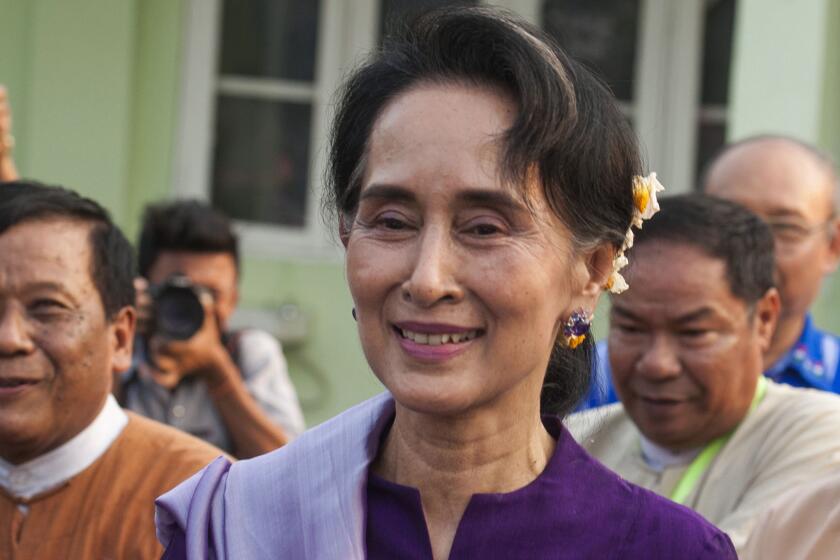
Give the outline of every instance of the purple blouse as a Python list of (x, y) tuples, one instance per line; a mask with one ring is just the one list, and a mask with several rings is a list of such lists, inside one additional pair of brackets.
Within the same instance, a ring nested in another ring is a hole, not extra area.
[[(430, 546), (417, 491), (370, 477), (369, 466), (378, 453), (382, 436), (394, 418), (394, 401), (386, 392), (308, 431), (287, 446), (266, 455), (232, 464), (222, 457), (157, 500), (156, 523), (168, 559), (207, 560), (275, 559), (340, 560), (372, 558), (430, 558)], [(692, 558), (736, 559), (735, 553), (727, 536), (690, 511), (626, 482), (589, 457), (556, 420), (549, 428), (558, 440), (556, 451), (543, 473), (525, 488), (506, 494), (474, 495), (460, 524), (450, 558), (574, 558), (621, 559)]]
[[(547, 419), (546, 426), (558, 442), (555, 452), (541, 475), (527, 486), (507, 494), (477, 494), (472, 497), (457, 528), (450, 554), (450, 560), (480, 558), (529, 559), (593, 558), (640, 559), (665, 558), (718, 559), (737, 558), (729, 538), (694, 512), (624, 481), (591, 458), (556, 420)], [(368, 474), (366, 543), (368, 559), (432, 559), (432, 551), (418, 490), (393, 483), (373, 474)]]

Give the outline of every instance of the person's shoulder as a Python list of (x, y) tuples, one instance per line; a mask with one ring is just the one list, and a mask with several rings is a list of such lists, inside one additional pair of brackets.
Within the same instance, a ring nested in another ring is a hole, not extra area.
[(575, 413), (569, 416), (564, 420), (564, 424), (578, 442), (585, 444), (615, 432), (618, 428), (630, 421), (621, 402), (609, 405), (602, 406)]
[(137, 461), (150, 461), (170, 464), (171, 470), (185, 473), (181, 480), (198, 470), (217, 457), (225, 455), (223, 451), (202, 440), (184, 432), (129, 411), (125, 411), (129, 418), (124, 434), (124, 445)]
[(736, 558), (731, 542), (725, 534), (695, 512), (627, 481), (592, 457), (576, 443), (565, 440), (560, 443), (566, 456), (566, 463), (571, 470), (565, 474), (585, 486), (585, 494), (589, 509), (596, 508), (600, 518), (617, 536), (616, 546), (621, 547), (618, 557), (639, 558)]
[(259, 350), (266, 351), (276, 351), (280, 352), (282, 347), (278, 339), (267, 331), (256, 328), (248, 327), (235, 332), (236, 341), (239, 347), (240, 351), (255, 351)]
[(784, 416), (788, 421), (799, 420), (807, 422), (816, 417), (831, 418), (840, 423), (840, 395), (829, 392), (811, 388), (794, 387), (768, 380), (766, 399), (769, 403), (767, 414), (771, 416)]
[(737, 559), (737, 555), (730, 539), (727, 535), (696, 512), (646, 489), (627, 483), (638, 504), (634, 523), (627, 536), (626, 545), (629, 553), (656, 550), (659, 558), (682, 558)]

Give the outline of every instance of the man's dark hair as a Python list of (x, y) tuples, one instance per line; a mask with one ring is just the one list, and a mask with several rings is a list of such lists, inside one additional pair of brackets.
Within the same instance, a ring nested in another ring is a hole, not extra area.
[[(583, 66), (569, 57), (549, 35), (510, 14), (489, 8), (448, 8), (430, 12), (385, 39), (383, 47), (349, 77), (340, 91), (332, 129), (325, 210), (336, 219), (347, 234), (355, 216), (364, 174), (369, 138), (378, 117), (391, 100), (422, 84), (462, 85), (493, 90), (511, 97), (518, 111), (510, 129), (501, 137), (501, 178), (522, 190), (535, 175), (553, 212), (566, 224), (578, 247), (593, 247), (605, 241), (620, 249), (633, 215), (632, 178), (642, 172), (636, 137), (608, 89)], [(572, 352), (558, 343), (544, 381), (542, 405), (544, 412), (567, 413), (588, 389), (593, 348), (590, 336), (585, 343)]]
[(690, 194), (665, 198), (660, 201), (661, 209), (636, 235), (634, 247), (628, 254), (632, 267), (634, 248), (654, 242), (690, 245), (699, 249), (708, 255), (724, 262), (730, 291), (749, 306), (755, 303), (774, 285), (774, 244), (772, 232), (763, 220), (741, 205), (730, 201), (701, 194)]
[(203, 202), (196, 200), (180, 200), (150, 205), (145, 210), (138, 248), (139, 273), (146, 278), (158, 257), (164, 251), (179, 251), (203, 253), (227, 253), (233, 257), (237, 270), (239, 270), (239, 262), (238, 239), (227, 216)]
[(90, 236), (91, 258), (91, 277), (101, 299), (106, 316), (110, 321), (123, 307), (135, 305), (135, 293), (133, 282), (135, 271), (134, 253), (131, 245), (119, 228), (114, 224), (107, 210), (94, 201), (62, 187), (45, 185), (30, 181), (0, 182), (0, 235), (18, 224), (39, 220), (55, 220), (62, 219), (78, 221), (91, 224)]

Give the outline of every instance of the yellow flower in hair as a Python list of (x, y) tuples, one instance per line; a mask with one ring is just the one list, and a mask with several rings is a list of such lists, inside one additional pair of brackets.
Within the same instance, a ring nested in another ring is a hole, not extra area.
[(633, 184), (633, 195), (635, 207), (638, 212), (638, 223), (634, 222), (637, 227), (641, 227), (641, 220), (651, 219), (660, 208), (657, 198), (657, 193), (664, 190), (664, 186), (657, 180), (656, 173), (654, 172), (645, 177), (635, 176)]
[(613, 271), (603, 288), (615, 294), (622, 293), (630, 287), (619, 271), (629, 263), (623, 252), (633, 246), (634, 238), (633, 227), (641, 228), (644, 220), (652, 218), (660, 209), (656, 193), (663, 191), (664, 187), (658, 180), (654, 171), (646, 177), (636, 176), (633, 180), (633, 190), (634, 210), (631, 224), (626, 233), (621, 249), (616, 255), (613, 265)]

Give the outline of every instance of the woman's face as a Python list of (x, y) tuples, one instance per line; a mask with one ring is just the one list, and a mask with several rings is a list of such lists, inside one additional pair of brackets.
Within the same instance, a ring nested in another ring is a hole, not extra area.
[[(509, 188), (498, 176), (499, 139), (515, 117), (514, 102), (491, 90), (455, 85), (424, 85), (398, 96), (386, 107), (373, 128), (357, 214), (346, 238), (348, 280), (356, 308), (362, 345), (371, 368), (400, 404), (415, 411), (438, 414), (461, 414), (505, 399), (528, 395), (536, 405), (546, 366), (559, 329), (574, 308), (582, 303), (589, 276), (584, 259), (574, 254), (568, 230), (549, 208), (536, 182), (525, 189)], [(521, 191), (528, 191), (529, 208)]]

